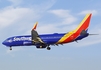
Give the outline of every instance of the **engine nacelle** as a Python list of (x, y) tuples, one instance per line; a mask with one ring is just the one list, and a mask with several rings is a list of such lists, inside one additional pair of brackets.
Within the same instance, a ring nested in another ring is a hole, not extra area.
[(46, 48), (46, 46), (36, 46), (36, 48)]

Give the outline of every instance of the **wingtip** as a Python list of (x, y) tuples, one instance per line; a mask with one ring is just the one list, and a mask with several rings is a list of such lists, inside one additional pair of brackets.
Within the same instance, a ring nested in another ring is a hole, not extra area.
[(37, 21), (34, 25), (34, 26), (32, 30), (36, 30), (38, 22)]

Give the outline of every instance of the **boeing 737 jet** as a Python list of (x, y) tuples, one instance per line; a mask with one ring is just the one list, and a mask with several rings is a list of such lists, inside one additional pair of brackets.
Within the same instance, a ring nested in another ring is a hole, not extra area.
[(37, 31), (36, 30), (38, 22), (36, 22), (36, 23), (32, 29), (31, 31), (31, 35), (25, 35), (19, 36), (15, 36), (8, 38), (4, 41), (1, 43), (4, 45), (11, 48), (9, 49), (12, 50), (12, 47), (19, 46), (32, 46), (33, 45), (37, 47), (35, 48), (47, 48), (47, 50), (48, 50), (52, 49), (50, 47), (52, 44), (53, 46), (56, 45), (62, 44), (60, 45), (64, 44), (76, 41), (77, 43), (77, 41), (89, 36), (90, 34), (87, 32), (88, 30), (89, 25), (91, 17), (92, 14), (87, 14), (85, 17), (76, 29), (71, 31), (67, 33), (60, 33), (46, 34), (39, 35)]

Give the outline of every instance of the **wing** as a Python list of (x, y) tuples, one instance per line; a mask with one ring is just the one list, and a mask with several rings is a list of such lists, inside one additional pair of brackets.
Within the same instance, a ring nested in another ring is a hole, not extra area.
[(44, 44), (44, 43), (38, 34), (36, 30), (38, 22), (37, 21), (31, 31), (31, 35), (33, 43), (40, 43)]

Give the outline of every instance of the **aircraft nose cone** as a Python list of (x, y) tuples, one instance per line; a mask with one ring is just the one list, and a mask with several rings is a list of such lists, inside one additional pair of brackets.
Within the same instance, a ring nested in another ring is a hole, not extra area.
[(4, 41), (1, 43), (4, 45), (6, 45), (6, 42)]

